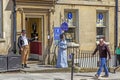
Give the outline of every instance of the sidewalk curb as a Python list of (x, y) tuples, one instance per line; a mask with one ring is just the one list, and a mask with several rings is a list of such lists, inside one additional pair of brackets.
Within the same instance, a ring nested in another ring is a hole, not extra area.
[[(27, 73), (51, 73), (64, 72), (71, 72), (71, 67), (67, 68), (56, 68), (42, 69), (33, 69), (35, 70), (27, 69), (21, 69), (20, 71)], [(74, 67), (74, 72), (76, 73), (80, 72), (84, 73), (89, 72), (95, 72), (99, 69), (97, 68), (86, 68)], [(109, 72), (114, 73), (114, 68), (109, 68)], [(120, 72), (120, 69), (117, 69), (119, 70), (115, 70), (118, 72)]]

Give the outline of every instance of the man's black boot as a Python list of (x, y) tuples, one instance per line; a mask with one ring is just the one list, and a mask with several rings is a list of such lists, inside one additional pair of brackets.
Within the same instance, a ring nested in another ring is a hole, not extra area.
[(24, 64), (25, 69), (26, 68), (31, 68), (27, 66), (27, 64)]
[(22, 64), (22, 69), (24, 69), (24, 64)]

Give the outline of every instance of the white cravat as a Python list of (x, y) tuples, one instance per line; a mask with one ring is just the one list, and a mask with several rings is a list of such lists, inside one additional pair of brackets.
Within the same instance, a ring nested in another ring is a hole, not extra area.
[(28, 45), (28, 41), (26, 36), (22, 36), (22, 38), (24, 42), (25, 43), (21, 46), (25, 46)]

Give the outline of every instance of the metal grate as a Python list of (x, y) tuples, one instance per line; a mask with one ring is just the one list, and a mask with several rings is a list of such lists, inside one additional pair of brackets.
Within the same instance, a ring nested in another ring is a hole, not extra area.
[(8, 71), (7, 70), (7, 56), (1, 55), (0, 56), (0, 72)]
[(9, 55), (8, 58), (8, 71), (15, 70), (20, 70), (21, 68), (21, 55)]

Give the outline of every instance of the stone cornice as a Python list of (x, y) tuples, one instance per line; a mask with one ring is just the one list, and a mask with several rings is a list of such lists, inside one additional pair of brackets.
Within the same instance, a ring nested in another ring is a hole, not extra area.
[(16, 3), (19, 4), (23, 5), (26, 4), (31, 5), (29, 4), (35, 5), (33, 4), (38, 5), (45, 5), (54, 6), (55, 2), (55, 0), (16, 0)]
[(105, 1), (107, 2), (102, 1), (104, 2), (98, 1), (78, 1), (70, 0), (72, 1), (68, 0), (60, 0), (56, 2), (56, 4), (63, 5), (79, 5), (92, 6), (109, 6), (114, 7), (115, 6), (115, 2), (109, 2)]
[(44, 9), (46, 10), (50, 9), (48, 10), (54, 9), (55, 2), (54, 1), (56, 0), (16, 0), (16, 6), (18, 10), (19, 8), (26, 9), (42, 9), (40, 10)]

